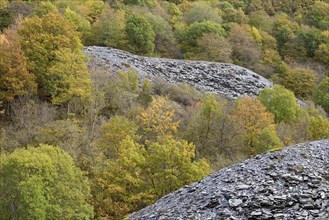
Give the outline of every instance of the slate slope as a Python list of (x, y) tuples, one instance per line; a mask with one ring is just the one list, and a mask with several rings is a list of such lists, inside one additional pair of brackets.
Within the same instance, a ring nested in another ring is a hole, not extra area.
[(129, 219), (136, 220), (174, 220), (185, 219), (204, 220), (221, 219), (225, 220), (234, 219), (238, 220), (251, 219), (329, 219), (329, 140), (324, 140), (302, 144), (286, 148), (281, 151), (260, 155), (212, 174), (200, 181), (184, 187), (166, 196), (159, 200), (153, 205), (131, 215)]
[(155, 80), (161, 77), (171, 83), (186, 82), (191, 85), (202, 91), (214, 92), (221, 95), (230, 100), (242, 97), (246, 95), (254, 96), (259, 94), (260, 91), (265, 87), (271, 87), (273, 86), (271, 82), (263, 77), (247, 69), (231, 64), (218, 63), (201, 61), (189, 61), (170, 59), (143, 57), (135, 55), (121, 50), (110, 48), (92, 46), (85, 48), (85, 54), (90, 58), (89, 67), (96, 68), (100, 66), (112, 72), (119, 70), (126, 70), (129, 68), (134, 68), (141, 74), (142, 78), (147, 78)]

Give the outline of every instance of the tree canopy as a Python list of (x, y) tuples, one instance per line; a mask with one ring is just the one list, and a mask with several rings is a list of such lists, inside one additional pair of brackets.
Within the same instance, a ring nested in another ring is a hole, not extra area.
[(126, 32), (128, 40), (128, 43), (132, 51), (138, 53), (145, 54), (153, 52), (153, 51), (155, 47), (154, 42), (155, 38), (155, 34), (149, 22), (144, 18), (140, 16), (134, 15), (127, 20), (126, 27)]
[(0, 193), (1, 199), (0, 203), (1, 219), (88, 219), (93, 217), (93, 209), (91, 205), (86, 202), (90, 195), (88, 182), (79, 169), (75, 165), (71, 157), (66, 153), (55, 147), (47, 145), (41, 145), (37, 147), (31, 147), (27, 149), (19, 149), (8, 155), (1, 155), (0, 172), (1, 176), (0, 183)]
[(329, 76), (322, 81), (316, 89), (314, 93), (314, 99), (315, 103), (319, 105), (329, 114)]
[(80, 39), (80, 35), (75, 29), (74, 25), (56, 13), (49, 13), (41, 17), (35, 16), (30, 18), (26, 18), (22, 23), (18, 31), (21, 38), (22, 48), (28, 60), (28, 69), (37, 77), (38, 87), (40, 97), (51, 100), (55, 104), (66, 103), (70, 98), (75, 97), (88, 98), (90, 95), (91, 84), (88, 71), (86, 70), (85, 58), (82, 52), (82, 45)]
[(267, 109), (270, 112), (275, 116), (275, 122), (279, 123), (282, 122), (290, 122), (296, 119), (300, 113), (301, 110), (297, 103), (296, 99), (293, 93), (282, 86), (278, 85), (276, 85), (272, 88), (266, 88), (262, 90), (259, 96), (259, 99), (261, 102)]
[(280, 147), (281, 145), (280, 141), (276, 134), (273, 114), (267, 112), (265, 107), (259, 100), (249, 97), (244, 97), (236, 102), (235, 108), (233, 110), (232, 116), (232, 120), (237, 121), (236, 126), (238, 126), (237, 133), (238, 139), (242, 141), (242, 146), (250, 155), (254, 155), (259, 153), (263, 153), (272, 149)]
[(0, 101), (13, 101), (15, 97), (22, 95), (28, 94), (32, 94), (36, 92), (36, 85), (37, 87), (35, 76), (28, 71), (27, 66), (27, 61), (25, 56), (20, 45), (18, 35), (16, 30), (15, 31), (14, 27), (5, 30), (3, 34), (0, 35), (0, 51), (1, 55), (0, 64)]

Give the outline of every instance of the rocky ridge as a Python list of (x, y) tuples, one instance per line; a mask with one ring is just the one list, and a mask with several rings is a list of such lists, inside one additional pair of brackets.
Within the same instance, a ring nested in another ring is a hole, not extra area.
[(90, 59), (89, 66), (92, 68), (96, 68), (100, 66), (111, 72), (114, 72), (118, 70), (126, 70), (129, 68), (134, 68), (141, 74), (141, 78), (147, 78), (154, 80), (160, 78), (164, 79), (170, 83), (185, 82), (203, 91), (214, 92), (232, 100), (247, 95), (251, 96), (258, 95), (261, 90), (266, 87), (272, 87), (273, 85), (270, 81), (259, 75), (247, 69), (231, 64), (219, 63), (200, 61), (189, 61), (170, 59), (145, 57), (132, 54), (121, 50), (110, 48), (91, 46), (85, 48), (85, 53)]
[(184, 187), (160, 199), (153, 205), (130, 215), (129, 219), (136, 220), (177, 220), (181, 219), (206, 220), (213, 220), (273, 219), (302, 219), (324, 219), (329, 219), (329, 140), (322, 140), (309, 143), (301, 144), (278, 151), (256, 156), (243, 162), (221, 170), (210, 175), (200, 181)]

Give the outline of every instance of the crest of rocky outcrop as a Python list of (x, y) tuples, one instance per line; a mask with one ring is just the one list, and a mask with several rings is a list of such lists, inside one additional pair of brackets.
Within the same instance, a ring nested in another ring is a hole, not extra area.
[(229, 99), (235, 99), (247, 95), (255, 96), (265, 87), (271, 87), (272, 83), (263, 77), (247, 69), (231, 64), (197, 61), (189, 61), (170, 59), (154, 58), (139, 56), (123, 51), (111, 48), (99, 47), (85, 47), (85, 54), (90, 58), (89, 67), (92, 68), (96, 68), (100, 66), (112, 72), (119, 70), (126, 70), (129, 68), (134, 68), (140, 73), (142, 78), (156, 79), (160, 78), (164, 79), (170, 83), (185, 82), (203, 91), (213, 92), (220, 94)]
[(180, 219), (207, 220), (219, 220), (268, 219), (291, 219), (329, 219), (329, 140), (324, 140), (309, 143), (301, 144), (278, 151), (256, 156), (243, 162), (221, 170), (210, 175), (198, 182), (184, 187), (158, 200), (155, 204), (133, 214), (128, 218), (135, 220), (176, 220)]

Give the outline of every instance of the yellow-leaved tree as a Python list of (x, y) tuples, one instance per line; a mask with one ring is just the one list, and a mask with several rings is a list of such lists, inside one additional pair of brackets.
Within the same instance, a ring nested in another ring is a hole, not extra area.
[(41, 98), (52, 101), (55, 104), (67, 104), (72, 98), (89, 99), (91, 95), (91, 83), (85, 62), (85, 57), (82, 52), (83, 46), (80, 40), (80, 34), (76, 31), (76, 27), (70, 22), (55, 12), (51, 12), (40, 17), (36, 16), (25, 19), (18, 31), (21, 38), (22, 48), (28, 59), (28, 67), (30, 71), (36, 75), (38, 84), (38, 93)]
[[(153, 98), (152, 103), (139, 115), (138, 120), (141, 127), (138, 132), (136, 124), (121, 116), (114, 116), (110, 120), (103, 128), (102, 136), (95, 143), (102, 152), (99, 158), (101, 162), (100, 166), (96, 166), (91, 173), (92, 184), (93, 204), (95, 208), (96, 217), (104, 217), (107, 219), (123, 219), (127, 214), (140, 209), (151, 204), (163, 196), (185, 185), (200, 179), (210, 173), (210, 166), (205, 159), (197, 159), (195, 155), (195, 145), (184, 140), (175, 140), (174, 136), (177, 130), (178, 122), (174, 120), (174, 110), (167, 98), (163, 97)], [(142, 132), (142, 137), (141, 142), (137, 133)]]
[(93, 173), (92, 184), (93, 203), (97, 217), (106, 217), (106, 219), (123, 219), (125, 215), (145, 207), (153, 203), (158, 199), (167, 194), (185, 185), (201, 179), (210, 172), (210, 167), (208, 163), (205, 159), (195, 160), (195, 145), (186, 141), (177, 141), (171, 138), (167, 139), (163, 143), (155, 142), (149, 143), (147, 147), (139, 143), (128, 136), (121, 141), (118, 150), (116, 159), (110, 159), (106, 161), (102, 168), (95, 169)]
[(169, 137), (176, 133), (178, 128), (179, 122), (174, 120), (174, 115), (175, 111), (167, 97), (159, 97), (157, 98), (153, 98), (153, 100), (150, 104), (148, 108), (141, 112), (141, 114), (137, 117), (137, 121), (139, 122), (142, 135), (143, 139), (150, 140), (160, 140), (164, 138)]
[(309, 119), (308, 130), (308, 134), (311, 140), (316, 140), (325, 139), (329, 138), (329, 121), (323, 117), (321, 116), (311, 116)]
[(139, 137), (136, 133), (138, 129), (137, 124), (136, 126), (135, 122), (131, 121), (125, 117), (116, 115), (116, 116), (111, 117), (109, 121), (105, 123), (101, 131), (101, 136), (97, 139), (96, 144), (97, 147), (101, 149), (102, 153), (108, 158), (110, 159), (114, 159), (118, 157), (119, 146), (120, 146), (121, 141), (128, 137), (129, 137), (133, 140), (137, 140), (140, 138)]

